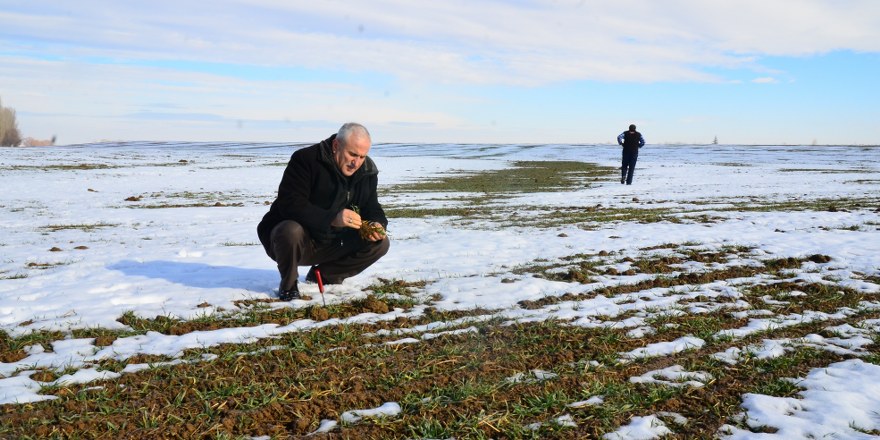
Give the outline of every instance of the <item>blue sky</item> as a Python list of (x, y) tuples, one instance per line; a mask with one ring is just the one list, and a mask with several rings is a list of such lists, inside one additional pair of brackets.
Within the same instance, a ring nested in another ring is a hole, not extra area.
[(345, 121), (360, 121), (370, 128), (375, 142), (574, 143), (609, 143), (630, 123), (636, 123), (650, 143), (722, 143), (813, 144), (880, 144), (880, 86), (880, 2), (873, 0), (552, 0), (415, 2), (406, 0), (346, 1), (217, 0), (209, 3), (183, 0), (140, 2), (82, 0), (77, 2), (0, 0), (0, 101), (15, 110), (22, 135), (44, 140), (56, 135), (60, 144), (115, 140), (160, 140), (309, 142), (323, 139)]

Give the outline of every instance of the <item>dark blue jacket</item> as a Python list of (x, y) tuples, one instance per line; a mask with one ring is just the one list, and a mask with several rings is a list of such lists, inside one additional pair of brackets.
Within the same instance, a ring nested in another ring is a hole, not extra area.
[(624, 148), (624, 152), (630, 153), (634, 152), (638, 152), (638, 149), (645, 145), (645, 141), (641, 134), (637, 131), (625, 131), (617, 137), (618, 144)]

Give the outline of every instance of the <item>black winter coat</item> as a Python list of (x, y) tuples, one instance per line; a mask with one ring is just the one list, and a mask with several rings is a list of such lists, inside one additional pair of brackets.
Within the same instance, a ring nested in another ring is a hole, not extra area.
[(362, 220), (377, 222), (387, 228), (387, 218), (377, 198), (378, 168), (368, 156), (361, 167), (350, 177), (345, 177), (339, 170), (332, 153), (332, 144), (336, 134), (319, 143), (294, 152), (284, 172), (278, 191), (277, 197), (257, 227), (258, 235), (264, 246), (268, 249), (271, 231), (276, 225), (285, 220), (293, 220), (303, 226), (315, 242), (327, 243), (342, 236), (344, 232), (355, 231), (349, 228), (337, 228), (330, 225), (336, 215), (344, 208), (352, 209), (357, 206)]
[(642, 136), (639, 132), (635, 131), (633, 132), (627, 131), (623, 133), (624, 138), (623, 147), (624, 152), (629, 153), (638, 153), (639, 149), (643, 144)]

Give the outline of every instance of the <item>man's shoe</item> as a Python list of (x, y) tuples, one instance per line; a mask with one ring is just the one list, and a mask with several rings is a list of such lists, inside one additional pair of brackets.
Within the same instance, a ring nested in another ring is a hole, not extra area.
[(295, 299), (299, 299), (301, 296), (296, 283), (291, 289), (284, 290), (280, 290), (278, 296), (280, 300), (285, 301), (291, 301)]
[(625, 179), (623, 177), (621, 180), (621, 184), (624, 184), (625, 183)]

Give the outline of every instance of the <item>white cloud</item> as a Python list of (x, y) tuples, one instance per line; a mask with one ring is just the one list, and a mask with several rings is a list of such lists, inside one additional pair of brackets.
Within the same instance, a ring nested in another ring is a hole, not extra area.
[(706, 2), (685, 0), (646, 2), (633, 0), (561, 2), (540, 1), (526, 2), (476, 1), (418, 2), (383, 0), (373, 2), (241, 0), (212, 3), (209, 8), (197, 2), (152, 2), (148, 8), (138, 3), (85, 1), (68, 10), (40, 1), (0, 15), (6, 34), (45, 41), (47, 51), (59, 56), (100, 56), (133, 59), (176, 59), (276, 66), (337, 67), (359, 71), (376, 71), (411, 79), (480, 84), (540, 84), (548, 82), (587, 79), (609, 81), (716, 81), (717, 77), (704, 69), (739, 67), (754, 63), (755, 55), (807, 55), (841, 49), (861, 51), (880, 51), (880, 3), (868, 0), (840, 2), (809, 0), (767, 2), (755, 0)]
[[(580, 81), (652, 83), (659, 82), (735, 84), (757, 76), (754, 82), (795, 81), (788, 73), (761, 64), (766, 56), (803, 56), (837, 50), (880, 52), (880, 1), (791, 0), (643, 1), (562, 0), (413, 2), (406, 0), (347, 1), (219, 0), (208, 5), (202, 2), (157, 0), (149, 3), (82, 0), (75, 5), (42, 0), (6, 5), (0, 13), (0, 92), (5, 102), (22, 112), (56, 119), (73, 113), (91, 125), (109, 125), (105, 118), (123, 119), (149, 112), (191, 114), (203, 132), (184, 137), (185, 127), (133, 125), (115, 129), (119, 137), (144, 129), (139, 138), (161, 134), (184, 140), (205, 135), (207, 121), (244, 121), (244, 125), (283, 121), (312, 121), (319, 125), (346, 119), (409, 127), (435, 127), (448, 133), (489, 132), (505, 115), (487, 114), (474, 121), (472, 110), (482, 105), (469, 87), (521, 90)], [(507, 125), (542, 139), (548, 138), (520, 123), (526, 116), (507, 117)], [(270, 78), (259, 78), (255, 71), (273, 72)], [(156, 109), (157, 101), (171, 107)]]
[[(371, 126), (392, 123), (439, 129), (463, 125), (461, 118), (409, 100), (407, 96), (389, 97), (380, 92), (344, 82), (249, 79), (152, 67), (117, 65), (92, 65), (61, 61), (38, 61), (0, 56), (0, 81), (6, 90), (3, 95), (6, 104), (19, 110), (19, 126), (24, 133), (38, 137), (58, 134), (62, 143), (95, 141), (105, 139), (228, 139), (275, 140), (294, 137), (299, 140), (325, 136), (326, 130), (338, 128), (339, 121), (356, 120)], [(253, 127), (273, 128), (263, 133), (240, 130)], [(315, 127), (314, 131), (303, 130), (303, 124)], [(49, 132), (39, 126), (52, 127)]]
[(772, 77), (760, 77), (752, 80), (751, 82), (761, 84), (770, 84), (776, 83), (780, 82), (776, 79)]

